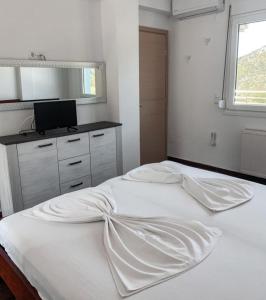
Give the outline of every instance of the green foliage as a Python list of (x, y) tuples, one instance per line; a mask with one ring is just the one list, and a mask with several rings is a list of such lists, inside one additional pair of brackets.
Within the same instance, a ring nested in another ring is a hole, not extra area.
[[(237, 102), (262, 104), (266, 103), (266, 46), (263, 47), (247, 55), (242, 57), (238, 59), (237, 79), (236, 90), (238, 90), (236, 100)], [(260, 91), (253, 94), (251, 91)], [(252, 93), (245, 92), (243, 91), (249, 91)]]

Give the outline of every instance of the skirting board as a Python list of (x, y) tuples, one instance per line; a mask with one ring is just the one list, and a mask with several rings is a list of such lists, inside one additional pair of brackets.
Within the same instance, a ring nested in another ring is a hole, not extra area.
[(186, 160), (178, 158), (172, 157), (168, 157), (169, 160), (193, 167), (202, 169), (219, 173), (231, 176), (250, 181), (266, 185), (266, 179), (241, 173), (234, 171), (224, 169), (212, 166)]

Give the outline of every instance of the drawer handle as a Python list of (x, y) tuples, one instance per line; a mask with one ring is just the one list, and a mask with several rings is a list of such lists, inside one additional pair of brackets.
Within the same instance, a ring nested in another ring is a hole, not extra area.
[(68, 140), (68, 144), (69, 143), (77, 142), (81, 140), (82, 139), (78, 138), (76, 139)]
[(71, 163), (69, 163), (69, 166), (72, 166), (77, 165), (82, 163), (81, 159), (80, 161), (75, 162)]
[(93, 135), (93, 138), (95, 138), (104, 136), (104, 133), (101, 134)]
[(53, 145), (53, 143), (49, 143), (49, 144), (38, 145), (38, 148), (42, 148), (49, 147)]
[(70, 188), (75, 188), (80, 186), (83, 185), (83, 182), (80, 182), (80, 183), (73, 185), (70, 186)]

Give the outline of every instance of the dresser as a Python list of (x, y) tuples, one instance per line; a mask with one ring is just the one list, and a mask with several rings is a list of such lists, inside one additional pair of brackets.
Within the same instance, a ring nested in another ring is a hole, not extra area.
[(64, 129), (53, 131), (44, 136), (34, 133), (25, 136), (19, 135), (0, 137), (0, 194), (2, 215), (7, 216), (14, 213), (31, 207), (62, 194), (69, 193), (84, 188), (96, 186), (111, 178), (118, 176), (122, 174), (122, 157), (121, 124), (109, 122), (99, 122), (80, 126), (76, 132), (69, 132)]

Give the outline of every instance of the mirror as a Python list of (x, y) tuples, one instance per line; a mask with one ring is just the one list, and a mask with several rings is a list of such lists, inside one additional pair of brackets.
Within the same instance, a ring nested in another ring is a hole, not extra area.
[(102, 102), (106, 102), (106, 96), (105, 67), (104, 63), (66, 63), (27, 61), (12, 63), (4, 65), (0, 62), (0, 103), (8, 103), (10, 108), (12, 102), (13, 105), (23, 103), (25, 109), (25, 103), (33, 105), (35, 101), (48, 101), (65, 99), (72, 99), (77, 100), (77, 104), (81, 104)]

